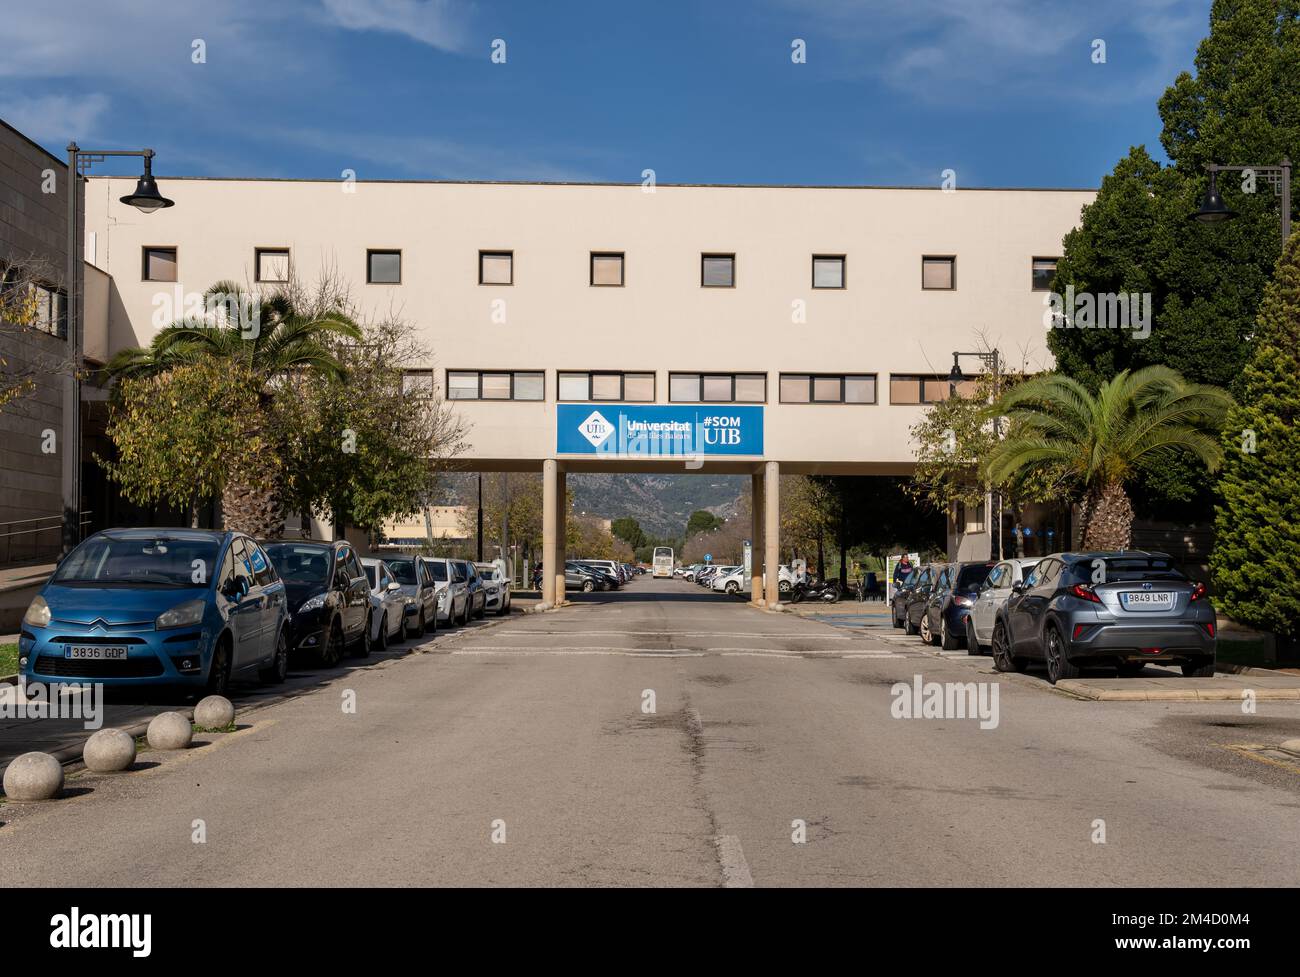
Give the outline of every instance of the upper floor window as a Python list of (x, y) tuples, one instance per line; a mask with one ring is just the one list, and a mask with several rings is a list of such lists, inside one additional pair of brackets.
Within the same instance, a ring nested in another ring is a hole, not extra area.
[(479, 251), (479, 285), (513, 285), (513, 251)]
[(290, 253), (287, 248), (256, 248), (255, 253), (255, 280), (260, 283), (284, 283), (289, 281), (289, 261)]
[(624, 253), (602, 253), (592, 252), (590, 258), (590, 285), (595, 286), (624, 286)]
[[(932, 404), (946, 400), (950, 395), (950, 384), (947, 376), (925, 375), (906, 375), (890, 374), (890, 404), (902, 405)], [(962, 396), (972, 396), (977, 390), (977, 380), (968, 378), (956, 385), (957, 393)]]
[(448, 399), (467, 400), (495, 400), (540, 401), (545, 397), (544, 373), (540, 371), (467, 371), (449, 370), (447, 374)]
[(367, 251), (367, 283), (380, 284), (399, 284), (401, 280), (401, 262), (402, 254), (400, 250), (378, 250), (372, 249)]
[(729, 288), (735, 286), (735, 254), (714, 254), (706, 253), (701, 255), (701, 287), (722, 287)]
[(734, 374), (706, 373), (669, 373), (669, 401), (676, 402), (762, 403), (766, 401), (766, 373), (738, 373)]
[(929, 290), (948, 290), (955, 289), (955, 256), (925, 256), (922, 260), (922, 288)]
[(871, 374), (837, 375), (815, 374), (781, 374), (779, 384), (781, 403), (845, 403), (876, 404), (876, 376)]
[(168, 282), (177, 282), (178, 255), (176, 247), (153, 247), (145, 246), (142, 252), (142, 277), (143, 281)]
[(428, 398), (433, 396), (435, 392), (435, 382), (432, 370), (409, 370), (402, 375), (402, 393), (407, 396), (422, 397)]
[(812, 288), (841, 289), (845, 288), (845, 255), (814, 255), (812, 259)]
[(67, 333), (66, 304), (66, 292), (33, 280), (28, 270), (18, 265), (10, 265), (0, 262), (0, 317), (14, 321), (23, 326), (30, 326), (59, 338), (66, 338)]
[(1032, 289), (1036, 291), (1050, 291), (1057, 270), (1058, 258), (1041, 258), (1037, 257), (1032, 259), (1031, 273), (1032, 279)]
[(655, 398), (655, 374), (651, 372), (625, 372), (598, 371), (592, 372), (558, 371), (557, 399), (563, 401), (602, 401), (653, 402)]

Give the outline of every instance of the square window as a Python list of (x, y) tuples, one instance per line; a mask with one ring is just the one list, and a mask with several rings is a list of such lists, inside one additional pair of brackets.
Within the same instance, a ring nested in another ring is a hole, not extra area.
[(625, 401), (644, 402), (653, 402), (655, 398), (655, 375), (651, 373), (629, 373), (624, 376), (624, 397)]
[(733, 398), (732, 379), (731, 375), (704, 375), (703, 380), (703, 391), (702, 400), (707, 401), (730, 402)]
[(170, 282), (177, 282), (178, 257), (176, 248), (146, 247), (143, 250), (143, 280), (147, 281)]
[(929, 290), (950, 290), (955, 288), (955, 257), (923, 257), (923, 267), (922, 288)]
[(699, 402), (701, 398), (701, 379), (699, 374), (670, 374), (669, 400), (675, 402)]
[(449, 371), (448, 376), (448, 399), (478, 399), (478, 374), (474, 372), (461, 372)]
[(761, 403), (766, 401), (766, 374), (737, 374), (735, 380), (734, 401), (745, 403)]
[(1056, 272), (1059, 258), (1033, 258), (1032, 263), (1032, 289), (1036, 291), (1050, 291)]
[(921, 403), (921, 378), (913, 375), (890, 375), (890, 404), (912, 405)]
[(514, 399), (521, 401), (542, 401), (545, 397), (545, 384), (544, 373), (536, 371), (522, 372), (514, 374)]
[(812, 399), (816, 402), (832, 402), (837, 403), (842, 401), (842, 378), (836, 377), (814, 377), (812, 383)]
[(735, 279), (735, 255), (705, 254), (702, 257), (702, 274), (701, 283), (702, 287), (734, 287)]
[(479, 283), (483, 285), (513, 285), (513, 252), (496, 252), (480, 251), (479, 256), (480, 265), (479, 272)]
[(876, 377), (868, 375), (845, 376), (844, 389), (844, 402), (849, 403), (874, 404), (876, 400)]
[(402, 374), (402, 391), (404, 395), (428, 397), (433, 395), (434, 389), (434, 382), (432, 373), (427, 371), (413, 371)]
[(807, 403), (810, 399), (810, 377), (806, 375), (784, 375), (780, 376), (780, 400), (784, 403)]
[(284, 283), (289, 281), (289, 249), (255, 249), (255, 278), (256, 282), (277, 283)]
[(591, 375), (591, 396), (593, 400), (618, 401), (622, 396), (622, 378), (620, 374), (601, 374), (597, 373)]
[(589, 375), (585, 373), (559, 373), (558, 378), (558, 399), (564, 401), (584, 401), (589, 399)]
[(511, 398), (511, 375), (507, 373), (482, 373), (481, 378), (481, 398), (485, 400), (507, 400)]
[(367, 283), (382, 284), (399, 284), (401, 280), (401, 252), (396, 250), (367, 250)]
[(812, 287), (818, 288), (841, 289), (845, 287), (845, 256), (813, 256), (813, 278)]
[(591, 255), (591, 270), (590, 283), (594, 286), (622, 286), (624, 282), (624, 255), (620, 253), (593, 253)]

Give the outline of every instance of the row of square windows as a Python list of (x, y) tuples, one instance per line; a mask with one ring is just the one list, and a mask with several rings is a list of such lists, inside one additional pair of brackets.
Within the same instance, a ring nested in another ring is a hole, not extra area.
[[(621, 252), (590, 252), (589, 285), (597, 287), (622, 287), (625, 283), (626, 254)], [(733, 288), (736, 283), (736, 255), (732, 253), (701, 253), (700, 287)], [(956, 255), (924, 255), (921, 260), (921, 288), (928, 290), (952, 290), (956, 288)], [(402, 280), (402, 251), (371, 249), (367, 251), (366, 280), (368, 284), (400, 284)], [(145, 281), (175, 282), (178, 274), (178, 249), (174, 247), (146, 247), (142, 257), (142, 276)], [(846, 289), (846, 255), (814, 254), (811, 258), (811, 287), (818, 289)], [(479, 251), (479, 284), (505, 286), (514, 285), (514, 251)], [(283, 283), (289, 279), (290, 250), (286, 248), (257, 248), (254, 252), (255, 280), (264, 283)], [(1031, 286), (1033, 290), (1049, 290), (1056, 272), (1057, 258), (1036, 257), (1031, 259)]]
[[(556, 371), (557, 401), (652, 403), (656, 401), (656, 372), (634, 372), (604, 371)], [(668, 403), (767, 403), (768, 374), (762, 373), (669, 372), (668, 377)], [(546, 399), (545, 371), (504, 371), (446, 370), (446, 391), (450, 400), (542, 401)], [(779, 403), (839, 403), (871, 405), (877, 403), (877, 374), (780, 373), (778, 381)], [(931, 404), (947, 399), (952, 389), (946, 376), (918, 374), (890, 374), (889, 379), (889, 403), (899, 405)], [(414, 371), (407, 374), (407, 391), (433, 389), (432, 371)], [(966, 397), (975, 391), (976, 381), (968, 379), (956, 385), (957, 392)]]

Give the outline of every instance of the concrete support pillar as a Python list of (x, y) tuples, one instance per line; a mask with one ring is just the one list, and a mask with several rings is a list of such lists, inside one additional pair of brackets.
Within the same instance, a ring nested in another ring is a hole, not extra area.
[[(543, 530), (542, 552), (543, 568), (541, 584), (542, 602), (553, 606), (556, 602), (555, 586), (556, 574), (556, 526), (558, 507), (556, 503), (558, 483), (557, 474), (557, 462), (551, 458), (543, 461), (543, 502), (542, 506)], [(563, 590), (559, 597), (563, 601)]]
[(751, 475), (751, 533), (752, 555), (751, 598), (755, 604), (761, 604), (764, 600), (763, 574), (770, 571), (765, 570), (766, 555), (765, 542), (765, 523), (766, 519), (765, 506), (764, 475), (758, 473)]
[(565, 565), (567, 553), (567, 515), (568, 509), (566, 475), (564, 471), (558, 471), (556, 477), (556, 526), (555, 549), (555, 593), (554, 602), (557, 607), (566, 601), (565, 573)]
[(766, 588), (766, 601), (769, 608), (779, 603), (779, 550), (780, 536), (779, 527), (780, 509), (779, 463), (774, 461), (765, 462), (764, 479), (764, 511), (765, 515), (764, 550), (764, 562), (767, 567)]

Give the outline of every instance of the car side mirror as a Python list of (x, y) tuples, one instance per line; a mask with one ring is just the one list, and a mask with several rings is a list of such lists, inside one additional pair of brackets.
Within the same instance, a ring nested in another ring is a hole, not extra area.
[(391, 592), (399, 591), (401, 588), (400, 582), (396, 581), (390, 581), (386, 589)]
[(1024, 581), (1020, 581), (1013, 584), (1011, 588), (1012, 592), (1016, 594), (1023, 593), (1026, 589), (1026, 585)]

